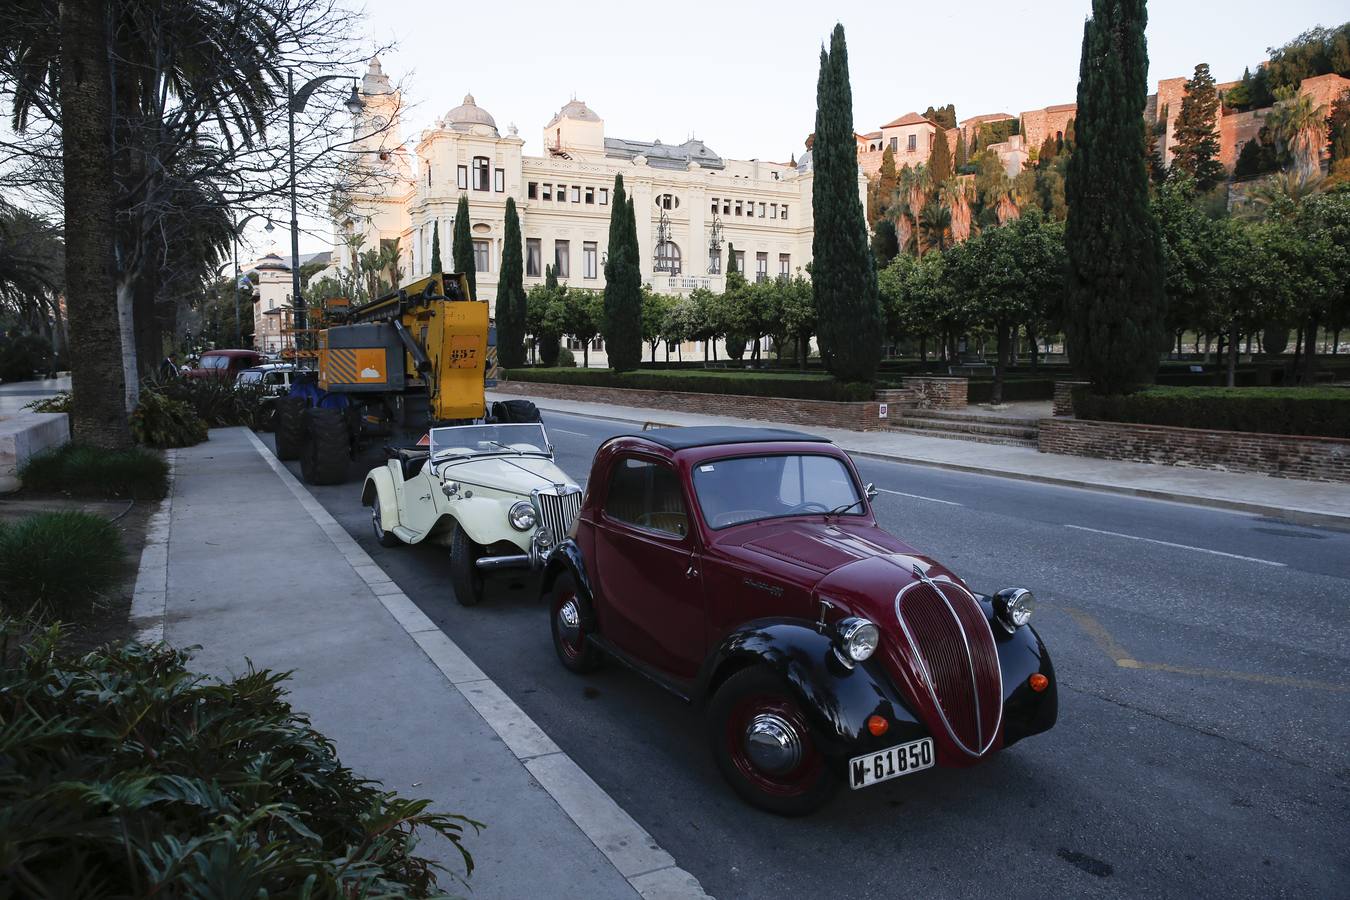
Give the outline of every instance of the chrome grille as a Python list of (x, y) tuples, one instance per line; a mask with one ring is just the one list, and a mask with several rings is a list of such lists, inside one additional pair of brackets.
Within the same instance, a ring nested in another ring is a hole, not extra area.
[(575, 520), (579, 514), (583, 496), (579, 488), (567, 487), (554, 490), (541, 491), (536, 495), (538, 507), (540, 527), (547, 530), (551, 547), (555, 546), (568, 535)]
[(991, 631), (978, 603), (965, 591), (945, 579), (933, 582), (926, 579), (910, 584), (896, 599), (897, 613), (914, 658), (921, 665), (929, 692), (951, 737), (967, 754), (981, 756), (992, 744), (999, 727), (1002, 711), (1001, 672)]

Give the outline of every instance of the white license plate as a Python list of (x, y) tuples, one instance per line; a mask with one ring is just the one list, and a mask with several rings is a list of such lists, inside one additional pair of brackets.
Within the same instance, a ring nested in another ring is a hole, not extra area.
[(856, 789), (932, 767), (934, 763), (933, 742), (930, 737), (895, 746), (879, 752), (856, 757), (850, 760), (849, 766), (850, 788)]

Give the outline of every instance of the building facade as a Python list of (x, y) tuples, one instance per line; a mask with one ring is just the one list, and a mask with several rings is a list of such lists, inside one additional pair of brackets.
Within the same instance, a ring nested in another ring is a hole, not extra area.
[[(398, 238), (402, 284), (431, 272), (433, 236), (439, 234), (442, 267), (450, 269), (457, 200), (468, 197), (478, 295), (494, 299), (502, 257), (506, 200), (514, 199), (520, 218), (526, 289), (545, 280), (545, 266), (553, 266), (560, 280), (577, 287), (602, 289), (615, 176), (622, 175), (626, 192), (634, 201), (643, 281), (660, 293), (683, 294), (699, 286), (721, 291), (728, 267), (734, 265), (751, 280), (801, 273), (811, 258), (813, 175), (808, 152), (800, 164), (727, 159), (697, 138), (676, 145), (607, 136), (602, 118), (581, 100), (566, 102), (542, 129), (542, 155), (525, 154), (525, 142), (513, 125), (503, 135), (494, 117), (470, 95), (423, 132), (410, 150), (404, 147), (396, 118), (400, 99), (374, 60), (359, 95), (364, 107), (354, 127), (368, 166), (382, 175), (375, 184), (349, 193), (336, 216), (334, 242), (340, 266), (352, 266), (344, 247), (371, 248)], [(865, 199), (866, 179), (858, 174), (859, 200)]]

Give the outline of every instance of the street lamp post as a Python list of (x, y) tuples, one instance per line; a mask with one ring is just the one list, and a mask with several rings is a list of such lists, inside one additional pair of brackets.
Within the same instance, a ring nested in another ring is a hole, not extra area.
[[(242, 349), (242, 340), (240, 310), (240, 290), (239, 283), (241, 274), (238, 261), (238, 243), (240, 234), (244, 226), (252, 219), (264, 215), (261, 213), (252, 213), (234, 225), (233, 256), (234, 280), (234, 304), (236, 348)], [(265, 231), (270, 234), (274, 228), (269, 218), (265, 227)]]
[[(288, 97), (289, 171), (291, 226), (292, 274), (292, 305), (294, 313), (294, 326), (297, 332), (305, 328), (306, 312), (302, 296), (299, 268), (297, 194), (295, 138), (295, 115), (304, 110), (309, 99), (317, 88), (328, 81), (342, 79), (351, 76), (335, 75), (320, 76), (309, 80), (298, 91), (294, 90), (292, 71), (288, 71), (287, 81)], [(345, 104), (355, 114), (361, 107), (353, 86), (353, 94)]]

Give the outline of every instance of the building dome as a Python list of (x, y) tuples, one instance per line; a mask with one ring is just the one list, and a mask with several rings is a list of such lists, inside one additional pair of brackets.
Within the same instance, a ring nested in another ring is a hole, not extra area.
[(446, 114), (445, 122), (448, 126), (465, 130), (477, 125), (486, 126), (496, 132), (496, 123), (492, 115), (484, 109), (476, 105), (474, 98), (471, 94), (466, 94), (463, 103)]
[(290, 266), (275, 253), (269, 253), (259, 261), (255, 267), (255, 271), (272, 270), (285, 271), (289, 271)]

